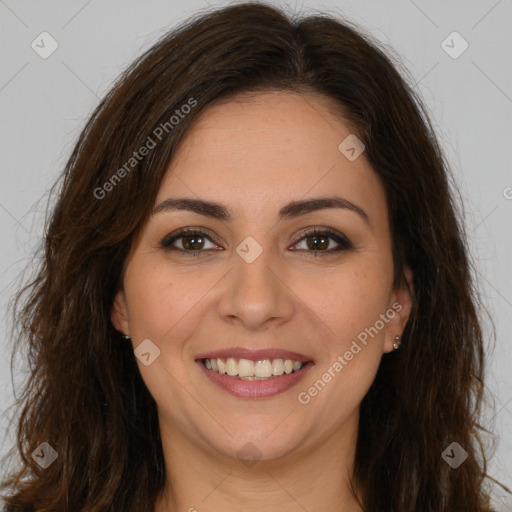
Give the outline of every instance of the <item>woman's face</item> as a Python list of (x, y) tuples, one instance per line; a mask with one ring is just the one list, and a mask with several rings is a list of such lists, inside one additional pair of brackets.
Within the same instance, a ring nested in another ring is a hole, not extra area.
[[(393, 350), (394, 335), (401, 335), (410, 311), (410, 297), (405, 289), (393, 290), (393, 264), (387, 206), (383, 187), (353, 137), (350, 127), (333, 114), (335, 106), (322, 96), (275, 92), (228, 101), (205, 110), (184, 138), (161, 185), (154, 207), (168, 200), (186, 199), (216, 203), (216, 208), (204, 207), (201, 211), (160, 206), (134, 242), (126, 263), (123, 289), (117, 293), (111, 319), (118, 330), (131, 336), (136, 355), (141, 375), (157, 403), (162, 437), (179, 440), (211, 455), (268, 460), (292, 454), (303, 456), (334, 437), (340, 437), (357, 426), (359, 405), (371, 385), (383, 354)], [(216, 359), (221, 354), (231, 376), (206, 368), (204, 358)], [(323, 198), (338, 199), (338, 207), (311, 201)], [(266, 376), (283, 373), (263, 380), (251, 380), (234, 374)], [(287, 373), (295, 360), (308, 364), (296, 372)], [(181, 228), (192, 230), (194, 234), (177, 235)]]

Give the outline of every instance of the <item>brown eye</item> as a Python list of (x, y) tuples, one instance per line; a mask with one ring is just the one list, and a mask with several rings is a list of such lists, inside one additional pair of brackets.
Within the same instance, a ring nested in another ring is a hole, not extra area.
[[(183, 229), (178, 232), (166, 237), (161, 243), (162, 248), (179, 251), (183, 253), (188, 253), (187, 255), (197, 256), (202, 252), (207, 252), (215, 248), (216, 246), (212, 241), (210, 237), (203, 232), (192, 229)], [(207, 242), (211, 243), (214, 247), (204, 247)]]
[[(332, 254), (345, 250), (352, 249), (353, 247), (349, 240), (342, 235), (329, 229), (319, 230), (313, 229), (315, 230), (305, 233), (299, 241), (294, 247), (296, 247), (305, 240), (306, 248), (304, 249), (299, 249), (308, 252), (313, 252), (316, 257), (317, 254), (325, 255), (321, 253)], [(328, 249), (333, 240), (338, 246)]]
[[(162, 248), (173, 251), (177, 251), (186, 256), (198, 256), (202, 253), (208, 253), (213, 250), (219, 250), (217, 245), (212, 241), (212, 237), (197, 229), (185, 228), (166, 237), (161, 243)], [(312, 253), (316, 256), (319, 255), (329, 255), (353, 248), (353, 246), (349, 240), (339, 233), (329, 229), (319, 230), (315, 229), (304, 234), (295, 245), (295, 249), (300, 244), (305, 243), (305, 248), (295, 250)], [(205, 247), (206, 243), (211, 243), (214, 247)], [(332, 244), (333, 241), (337, 246), (329, 248)]]
[(329, 237), (328, 237), (321, 235), (308, 235), (310, 236), (306, 237), (308, 248), (314, 250), (327, 249), (329, 245)]
[(193, 250), (202, 249), (204, 245), (204, 237), (199, 234), (188, 234), (181, 237), (183, 247), (188, 250)]

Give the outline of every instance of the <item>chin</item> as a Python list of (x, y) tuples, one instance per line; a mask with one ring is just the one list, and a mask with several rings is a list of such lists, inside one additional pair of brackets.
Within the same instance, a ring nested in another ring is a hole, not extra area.
[(264, 421), (255, 422), (253, 421), (239, 422), (235, 429), (231, 422), (229, 430), (233, 437), (226, 434), (220, 439), (211, 439), (210, 444), (217, 451), (227, 457), (243, 461), (269, 461), (279, 459), (304, 448), (304, 440), (307, 436), (305, 431), (301, 432), (294, 431), (292, 426), (283, 421), (284, 417), (278, 418), (271, 418)]

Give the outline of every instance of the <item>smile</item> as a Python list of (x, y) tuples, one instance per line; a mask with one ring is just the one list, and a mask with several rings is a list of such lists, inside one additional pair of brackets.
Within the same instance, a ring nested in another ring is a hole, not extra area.
[(236, 397), (247, 399), (258, 399), (269, 398), (288, 390), (298, 383), (314, 365), (313, 360), (301, 354), (279, 349), (272, 349), (250, 350), (242, 347), (222, 350), (196, 356), (196, 363), (209, 382), (224, 391)]
[(303, 367), (305, 363), (297, 360), (277, 358), (273, 359), (266, 359), (255, 361), (249, 359), (229, 357), (227, 358), (219, 358), (203, 359), (202, 361), (206, 368), (220, 374), (225, 374), (231, 377), (241, 380), (268, 380), (284, 374), (290, 374), (298, 371)]

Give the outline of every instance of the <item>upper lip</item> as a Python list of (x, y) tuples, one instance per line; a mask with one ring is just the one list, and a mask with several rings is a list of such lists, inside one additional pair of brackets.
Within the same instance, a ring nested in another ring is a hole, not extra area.
[(285, 359), (289, 359), (304, 362), (312, 361), (312, 358), (299, 353), (287, 350), (275, 348), (259, 349), (251, 349), (243, 347), (235, 347), (222, 349), (197, 355), (195, 359), (206, 359), (225, 358), (229, 357), (249, 359), (255, 361), (267, 359), (274, 359), (278, 358)]

